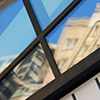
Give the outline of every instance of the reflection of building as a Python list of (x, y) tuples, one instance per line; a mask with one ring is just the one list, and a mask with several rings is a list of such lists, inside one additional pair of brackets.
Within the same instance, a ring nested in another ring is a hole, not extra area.
[[(65, 26), (64, 27), (63, 31), (62, 32), (61, 36), (58, 42), (58, 46), (54, 53), (55, 58), (58, 63), (59, 63), (59, 67), (61, 70), (61, 72), (63, 72), (68, 69), (81, 60), (96, 49), (100, 46), (100, 27), (99, 29), (100, 25), (100, 9), (98, 9), (99, 4), (98, 3), (95, 11), (90, 19), (88, 18), (73, 18), (69, 19)], [(59, 42), (60, 40), (60, 44)]]
[[(39, 89), (44, 85), (43, 82), (44, 79), (49, 69), (48, 62), (47, 63), (46, 58), (44, 54), (44, 53), (41, 48), (40, 45), (35, 49), (22, 61), (17, 66), (12, 72), (11, 75), (9, 75), (8, 79), (3, 80), (3, 82), (1, 82), (5, 85), (4, 88), (0, 91), (2, 91), (2, 94), (0, 94), (0, 99), (6, 98), (3, 100), (8, 100), (6, 99), (10, 98), (10, 100), (14, 100), (16, 99), (21, 100), (27, 97)], [(7, 95), (5, 90), (8, 89), (7, 92), (8, 90), (8, 95)], [(12, 84), (13, 82), (13, 86)], [(7, 81), (8, 80), (10, 81)]]
[(0, 74), (8, 65), (9, 67), (9, 65), (18, 55), (19, 54), (15, 55), (12, 55), (0, 57)]
[[(5, 100), (23, 100), (27, 97), (29, 97), (29, 99), (36, 100), (59, 100), (56, 98), (60, 98), (74, 89), (81, 84), (94, 75), (99, 72), (99, 70), (95, 72), (96, 68), (98, 68), (100, 60), (91, 59), (90, 61), (90, 58), (92, 54), (84, 60), (66, 72), (62, 74), (55, 75), (57, 73), (55, 72), (52, 73), (56, 76), (54, 81), (50, 82), (51, 72), (45, 79), (46, 74), (48, 70), (48, 66), (46, 58), (44, 57), (44, 53), (42, 52), (42, 48), (39, 47), (35, 48), (38, 43), (40, 42), (42, 45), (48, 60), (50, 65), (53, 63), (53, 60), (50, 62), (51, 59), (48, 59), (50, 56), (47, 55), (51, 52), (46, 53), (46, 49), (48, 52), (49, 50), (43, 46), (47, 47), (46, 46), (45, 41), (41, 41), (45, 36), (42, 37), (40, 34), (41, 38), (38, 38), (39, 40), (36, 39), (36, 45), (34, 41), (33, 42), (32, 46), (27, 52), (27, 48), (25, 51), (22, 55), (17, 58), (16, 62), (13, 66), (7, 67), (11, 69), (9, 70), (5, 70), (6, 74), (2, 73), (4, 74), (1, 80), (0, 85), (0, 99)], [(67, 70), (72, 65), (77, 62), (95, 49), (95, 44), (99, 43), (98, 40), (99, 23), (93, 24), (99, 20), (95, 16), (95, 19), (91, 18), (91, 19), (85, 18), (70, 19), (69, 22), (72, 21), (72, 22), (68, 27), (68, 28), (67, 32), (65, 28), (64, 28), (67, 35), (65, 34), (65, 38), (60, 38), (60, 42), (61, 40), (62, 42), (58, 47), (54, 45), (53, 46), (52, 51), (57, 61), (62, 72), (65, 70), (67, 65)], [(100, 99), (99, 91), (100, 87), (100, 79), (98, 75), (94, 78), (92, 83), (91, 81), (89, 85), (88, 85), (90, 89), (93, 87), (91, 91), (95, 92), (94, 91), (94, 89), (98, 91), (92, 94), (96, 94), (98, 93)], [(70, 97), (74, 97), (72, 98), (67, 100), (76, 100), (76, 98), (74, 98), (78, 96), (82, 97), (77, 99), (78, 100), (82, 100), (83, 97), (87, 97), (81, 94), (79, 90), (76, 94), (76, 92), (72, 92), (70, 96)], [(48, 85), (41, 89), (40, 89), (47, 81), (47, 77), (50, 83)], [(53, 66), (51, 66), (53, 71), (56, 69), (56, 64)], [(32, 94), (36, 91), (38, 90), (39, 89), (41, 90), (34, 94), (34, 96), (29, 96)], [(84, 100), (95, 100), (95, 98), (91, 98), (93, 99), (83, 99)], [(91, 62), (95, 60), (95, 62), (91, 63), (88, 64), (88, 61)], [(89, 96), (93, 97), (90, 91), (90, 95), (86, 95), (89, 97)], [(84, 89), (89, 91), (89, 90), (86, 86), (85, 88), (87, 89)], [(100, 53), (96, 52), (95, 53), (95, 54), (99, 54), (100, 56)], [(54, 49), (56, 49), (56, 52), (54, 52)], [(97, 17), (97, 12), (95, 14)], [(89, 45), (90, 46), (85, 46), (85, 45)], [(73, 51), (75, 52), (73, 54), (72, 50)], [(95, 67), (95, 70), (92, 69)], [(68, 55), (67, 57), (64, 55)], [(93, 64), (96, 62), (97, 64)], [(45, 45), (42, 44), (43, 42)], [(87, 92), (84, 93), (88, 94)], [(64, 34), (64, 29), (63, 32)], [(91, 74), (92, 71), (92, 76)], [(38, 94), (37, 96), (35, 95)]]

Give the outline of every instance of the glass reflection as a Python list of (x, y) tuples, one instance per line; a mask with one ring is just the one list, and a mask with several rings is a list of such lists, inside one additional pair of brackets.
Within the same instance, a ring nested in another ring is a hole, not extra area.
[[(9, 73), (0, 83), (0, 100), (24, 100), (32, 94), (34, 93), (48, 83), (54, 79), (54, 77), (51, 70), (50, 69), (49, 65), (44, 53), (40, 44), (32, 51), (32, 52), (28, 54), (28, 56), (24, 59), (16, 66), (14, 70)], [(48, 77), (48, 73), (50, 73), (50, 74)]]
[[(81, 2), (81, 6), (79, 5), (77, 9), (76, 9), (70, 14), (54, 29), (46, 38), (50, 47), (54, 57), (56, 61), (61, 72), (62, 73), (64, 72), (80, 61), (88, 55), (94, 51), (98, 48), (100, 47), (100, 5), (99, 0), (93, 0), (91, 1), (87, 0), (84, 2), (83, 2), (84, 0)], [(88, 7), (91, 3), (91, 7), (89, 9)]]
[(38, 21), (40, 25), (42, 30), (43, 30), (58, 16), (70, 3), (74, 0), (29, 0), (32, 7), (34, 11)]
[(26, 11), (24, 6), (22, 0), (3, 0), (1, 1), (0, 2), (0, 74), (16, 57), (33, 41), (36, 37), (36, 35), (34, 30), (32, 26), (29, 18)]

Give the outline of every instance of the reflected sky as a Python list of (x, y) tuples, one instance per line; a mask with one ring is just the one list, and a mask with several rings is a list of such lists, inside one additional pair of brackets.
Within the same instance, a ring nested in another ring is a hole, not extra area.
[[(61, 0), (42, 0), (44, 6), (47, 12), (49, 17), (50, 17), (51, 21), (55, 18), (52, 17), (56, 16), (57, 18), (58, 13), (63, 11), (73, 0), (65, 0), (67, 1)], [(66, 6), (65, 7), (65, 5), (66, 5)]]
[[(90, 0), (92, 1), (88, 0), (83, 0), (69, 15), (67, 15), (65, 19), (61, 22), (60, 23), (52, 32), (53, 36), (49, 36), (52, 34), (50, 34), (45, 38), (49, 38), (48, 42), (53, 44), (57, 44), (59, 38), (64, 26), (66, 23), (68, 18), (77, 18), (86, 17), (90, 18), (95, 10), (96, 4), (99, 3), (100, 3), (100, 0)], [(56, 34), (53, 34), (54, 33)]]
[(29, 0), (34, 11), (38, 21), (42, 30), (43, 30), (58, 16), (70, 3), (74, 0), (41, 0), (43, 1), (37, 0)]
[[(21, 53), (30, 43), (31, 42), (36, 38), (35, 32), (32, 26), (28, 16), (26, 12), (25, 8), (22, 1), (20, 0), (17, 1), (10, 5), (6, 8), (4, 10), (0, 11), (0, 28), (1, 26), (0, 31), (0, 57), (3, 56), (17, 54)], [(6, 18), (5, 20), (5, 15), (6, 16), (9, 16), (7, 17)]]

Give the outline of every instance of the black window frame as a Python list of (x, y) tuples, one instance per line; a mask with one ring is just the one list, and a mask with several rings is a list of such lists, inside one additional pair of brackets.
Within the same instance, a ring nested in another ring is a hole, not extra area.
[(100, 49), (98, 49), (85, 58), (68, 70), (62, 74), (60, 72), (54, 59), (50, 49), (46, 40), (45, 37), (47, 35), (65, 18), (82, 0), (73, 0), (73, 2), (55, 19), (47, 28), (42, 31), (37, 20), (33, 10), (32, 10), (31, 6), (29, 2), (29, 0), (23, 0), (23, 2), (25, 6), (29, 16), (32, 24), (35, 30), (37, 37), (20, 55), (0, 74), (0, 81), (2, 81), (9, 72), (11, 72), (21, 60), (25, 58), (32, 50), (33, 49), (40, 43), (41, 44), (47, 59), (49, 63), (55, 77), (55, 80), (54, 80), (45, 86), (41, 89), (39, 90), (28, 98), (26, 99), (29, 100), (57, 100), (77, 87), (95, 75), (100, 72)]

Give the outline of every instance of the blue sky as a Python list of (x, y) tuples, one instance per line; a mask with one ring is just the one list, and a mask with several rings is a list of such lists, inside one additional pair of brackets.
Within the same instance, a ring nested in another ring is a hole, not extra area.
[(89, 17), (91, 17), (95, 9), (97, 3), (100, 3), (100, 0), (82, 0), (82, 1), (79, 6), (78, 5), (76, 12), (75, 10), (75, 14), (74, 12), (71, 17), (86, 17), (84, 16)]
[[(11, 55), (15, 54), (19, 54), (20, 53), (34, 40), (36, 36), (33, 28), (30, 21), (25, 9), (21, 0), (19, 0), (17, 1), (2, 11), (0, 13), (0, 28), (1, 26), (0, 31), (0, 57), (3, 56)], [(9, 15), (8, 16), (8, 17), (5, 16)]]

